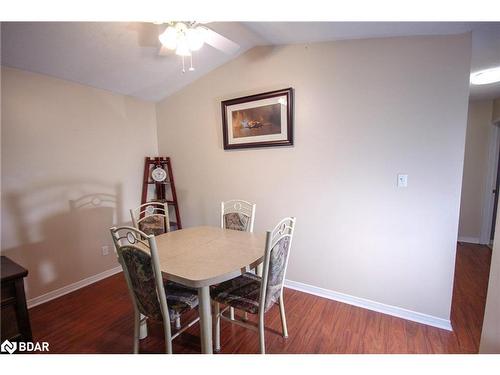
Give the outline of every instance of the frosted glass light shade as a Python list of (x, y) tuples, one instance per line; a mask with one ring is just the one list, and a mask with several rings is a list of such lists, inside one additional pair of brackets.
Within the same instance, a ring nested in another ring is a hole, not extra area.
[(188, 41), (186, 37), (182, 37), (177, 40), (177, 45), (176, 54), (180, 56), (190, 56), (191, 54), (191, 52), (189, 46)]
[(191, 51), (195, 51), (200, 49), (203, 46), (204, 42), (204, 32), (203, 28), (199, 27), (195, 28), (192, 28), (187, 30), (187, 38), (189, 47)]
[(175, 28), (171, 26), (169, 26), (161, 35), (160, 33), (159, 39), (163, 46), (164, 46), (169, 49), (176, 49), (177, 47), (177, 32)]

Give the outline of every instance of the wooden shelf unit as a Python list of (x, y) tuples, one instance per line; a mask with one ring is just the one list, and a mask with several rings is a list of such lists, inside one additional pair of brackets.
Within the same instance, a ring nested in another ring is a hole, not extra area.
[[(170, 223), (172, 228), (178, 229), (182, 229), (180, 214), (172, 169), (172, 165), (169, 157), (146, 157), (145, 160), (143, 184), (141, 204), (152, 202), (167, 202), (169, 206), (174, 206), (175, 217), (176, 221), (171, 221)], [(165, 181), (159, 182), (152, 180), (151, 175), (152, 170), (158, 167), (164, 169), (167, 173), (167, 178)], [(150, 196), (150, 186), (154, 186), (153, 197)], [(170, 199), (167, 198), (167, 193), (172, 198)]]

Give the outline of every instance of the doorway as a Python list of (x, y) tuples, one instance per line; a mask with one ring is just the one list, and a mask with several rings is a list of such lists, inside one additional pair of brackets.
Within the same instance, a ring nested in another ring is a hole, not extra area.
[(495, 234), (495, 227), (498, 208), (498, 198), (500, 191), (500, 129), (499, 131), (500, 122), (498, 122), (493, 124), (493, 133), (490, 141), (489, 164), (486, 186), (485, 199), (483, 211), (484, 212), (481, 239), (480, 243), (482, 243), (492, 247)]
[[(491, 229), (490, 231), (489, 246), (492, 247), (495, 233), (496, 221), (498, 205), (498, 195), (500, 184), (500, 175), (499, 171), (500, 165), (500, 153), (499, 151), (496, 160), (496, 166), (495, 170), (496, 174), (495, 179), (495, 187), (492, 192), (493, 200), (493, 210), (491, 219), (490, 223)], [(500, 147), (497, 146), (497, 149), (500, 150)], [(498, 126), (496, 123), (494, 126)]]

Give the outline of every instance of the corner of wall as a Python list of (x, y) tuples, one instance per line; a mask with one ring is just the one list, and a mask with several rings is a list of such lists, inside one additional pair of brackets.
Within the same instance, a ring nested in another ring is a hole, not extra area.
[(162, 101), (166, 100), (164, 99), (161, 100), (154, 103), (155, 120), (156, 124), (155, 129), (156, 150), (156, 155), (160, 156), (159, 155), (160, 151), (160, 143), (159, 132), (160, 134), (159, 127), (160, 124), (159, 119), (159, 115), (158, 113), (159, 109), (159, 105)]

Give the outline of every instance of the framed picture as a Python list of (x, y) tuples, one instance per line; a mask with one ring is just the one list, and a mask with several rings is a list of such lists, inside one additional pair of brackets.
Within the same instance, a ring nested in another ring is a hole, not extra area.
[(224, 150), (233, 149), (280, 146), (289, 146), (293, 145), (293, 88), (289, 88), (228, 100), (222, 101), (222, 119)]

